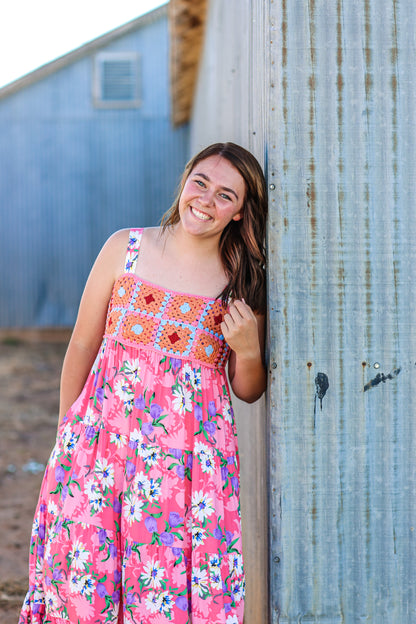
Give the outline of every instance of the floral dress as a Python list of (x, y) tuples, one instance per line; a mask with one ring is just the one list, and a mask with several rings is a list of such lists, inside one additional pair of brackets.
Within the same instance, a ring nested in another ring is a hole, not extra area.
[(94, 623), (155, 624), (241, 624), (243, 620), (244, 583), (239, 502), (239, 467), (236, 433), (225, 370), (229, 350), (220, 329), (224, 309), (220, 300), (170, 291), (141, 279), (136, 273), (142, 230), (131, 230), (124, 274), (115, 281), (108, 311), (103, 341), (83, 390), (62, 421), (45, 474), (34, 521), (30, 550), (30, 584), (18, 624), (90, 624)]

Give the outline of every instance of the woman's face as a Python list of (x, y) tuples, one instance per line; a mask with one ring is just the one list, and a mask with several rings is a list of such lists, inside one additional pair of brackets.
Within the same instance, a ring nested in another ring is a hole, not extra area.
[(186, 180), (179, 201), (179, 213), (182, 226), (188, 233), (205, 238), (214, 236), (219, 238), (225, 227), (233, 220), (237, 221), (242, 218), (242, 211), (246, 188), (244, 179), (235, 167), (226, 159), (218, 155), (213, 155), (201, 161), (195, 166)]

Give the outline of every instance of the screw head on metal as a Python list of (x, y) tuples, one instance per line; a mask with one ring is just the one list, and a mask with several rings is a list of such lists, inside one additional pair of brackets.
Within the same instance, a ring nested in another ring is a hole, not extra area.
[(274, 184), (270, 184), (269, 187), (270, 190), (275, 190), (275, 188), (276, 188)]

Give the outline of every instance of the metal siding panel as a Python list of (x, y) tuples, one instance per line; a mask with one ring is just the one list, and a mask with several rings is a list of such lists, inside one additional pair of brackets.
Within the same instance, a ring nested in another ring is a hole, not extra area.
[(188, 157), (188, 126), (173, 130), (169, 120), (168, 41), (167, 18), (157, 21), (107, 46), (115, 51), (136, 49), (141, 53), (144, 80), (142, 108), (134, 110), (95, 110), (91, 101), (92, 57), (87, 57), (0, 102), (0, 162), (2, 169), (0, 196), (2, 203), (2, 226), (0, 232), (0, 263), (14, 268), (0, 279), (0, 326), (9, 327), (30, 326), (73, 325), (84, 284), (93, 260), (107, 237), (121, 227), (154, 225), (169, 206), (184, 164)]
[[(265, 77), (268, 63), (266, 37), (267, 4), (261, 0), (251, 0), (243, 3), (239, 0), (210, 0), (208, 18), (191, 123), (191, 152), (195, 153), (204, 146), (217, 141), (234, 141), (249, 148), (263, 164), (266, 156), (265, 146), (267, 121), (265, 92), (267, 88)], [(243, 547), (246, 575), (245, 623), (268, 622), (267, 586), (267, 490), (265, 416), (264, 398), (251, 407), (233, 397), (233, 404), (236, 416), (241, 462), (241, 504), (243, 535)]]
[[(413, 302), (415, 293), (414, 232), (414, 141), (415, 129), (414, 56), (415, 6), (395, 0), (329, 3), (322, 0), (271, 3), (270, 36), (273, 60), (270, 97), (269, 174), (277, 178), (276, 190), (271, 192), (272, 210), (269, 234), (271, 363), (277, 363), (270, 395), (271, 423), (271, 485), (282, 494), (271, 499), (271, 602), (272, 622), (401, 622), (415, 622), (415, 482), (413, 397), (415, 340)], [(320, 406), (316, 379), (319, 372), (327, 374), (330, 384)], [(272, 526), (280, 514), (280, 525)]]

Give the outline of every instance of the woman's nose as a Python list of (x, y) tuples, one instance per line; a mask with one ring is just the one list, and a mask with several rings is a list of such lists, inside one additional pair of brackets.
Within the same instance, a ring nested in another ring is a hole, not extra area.
[(200, 199), (201, 203), (205, 204), (206, 205), (210, 205), (213, 203), (214, 199), (214, 192), (209, 189), (207, 189), (201, 194)]

